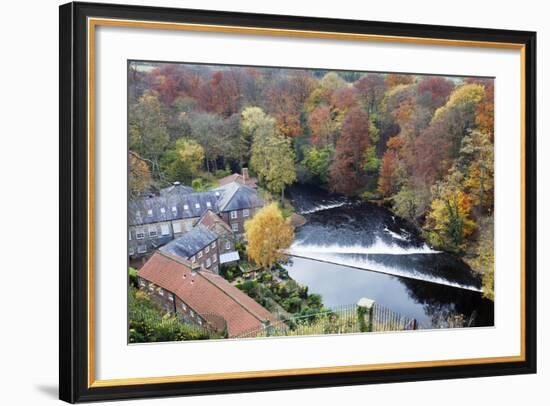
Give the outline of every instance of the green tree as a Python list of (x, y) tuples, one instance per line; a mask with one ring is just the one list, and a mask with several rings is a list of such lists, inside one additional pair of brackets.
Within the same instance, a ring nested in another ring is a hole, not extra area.
[(330, 166), (334, 152), (333, 146), (328, 146), (323, 148), (312, 147), (307, 149), (304, 155), (304, 159), (302, 163), (308, 170), (313, 175), (323, 184), (328, 184)]
[(165, 153), (164, 158), (161, 163), (166, 176), (167, 180), (171, 182), (176, 181), (182, 181), (187, 182), (197, 175), (203, 164), (205, 157), (204, 150), (200, 144), (193, 140), (181, 138), (177, 140), (173, 149)]
[(266, 138), (275, 134), (276, 130), (276, 123), (275, 119), (266, 114), (260, 107), (247, 107), (241, 112), (240, 129), (239, 151), (238, 155), (242, 166), (249, 162), (252, 146), (255, 139)]
[(251, 157), (250, 161), (251, 167), (258, 176), (261, 182), (265, 184), (270, 191), (274, 193), (280, 193), (282, 201), (284, 203), (284, 191), (286, 186), (291, 184), (296, 180), (295, 157), (295, 153), (291, 145), (290, 139), (286, 137), (272, 134), (263, 134), (256, 133), (253, 140)]
[(414, 189), (407, 185), (406, 185), (401, 188), (397, 194), (392, 197), (393, 205), (394, 212), (399, 216), (407, 219), (415, 223), (417, 216), (421, 213), (418, 213), (418, 204), (417, 197), (415, 193)]

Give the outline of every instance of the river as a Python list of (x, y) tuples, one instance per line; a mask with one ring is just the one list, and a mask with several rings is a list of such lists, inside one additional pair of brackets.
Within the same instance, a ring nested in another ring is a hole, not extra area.
[(364, 201), (339, 195), (332, 195), (320, 189), (301, 185), (290, 188), (288, 194), (296, 210), (307, 219), (307, 223), (296, 231), (295, 240), (289, 251), (289, 262), (285, 266), (290, 276), (298, 282), (309, 287), (309, 292), (321, 294), (325, 306), (333, 307), (355, 303), (362, 297), (367, 297), (405, 316), (416, 319), (423, 328), (442, 326), (449, 315), (462, 314), (466, 320), (473, 320), (472, 326), (493, 326), (494, 303), (482, 297), (480, 277), (461, 259), (449, 253), (435, 250), (424, 241), (415, 227), (383, 207)]

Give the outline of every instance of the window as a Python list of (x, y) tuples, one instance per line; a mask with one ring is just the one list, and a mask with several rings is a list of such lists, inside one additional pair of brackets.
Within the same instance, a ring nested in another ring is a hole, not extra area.
[(136, 211), (136, 215), (139, 219), (141, 217), (141, 213), (138, 209), (138, 211)]
[(231, 225), (232, 229), (234, 232), (238, 232), (239, 230), (239, 224), (237, 223), (232, 223)]
[(181, 224), (179, 223), (173, 223), (173, 232), (176, 233), (180, 233), (182, 231), (181, 228)]
[(141, 254), (147, 252), (147, 249), (145, 245), (139, 245), (137, 249), (137, 252)]
[(142, 279), (141, 278), (139, 283), (141, 287), (144, 287), (146, 284), (144, 280)]
[(196, 203), (195, 206), (196, 209), (200, 209), (200, 204), (198, 203)]
[(131, 231), (129, 229), (128, 234), (128, 238), (130, 242), (132, 239)]
[(189, 206), (186, 204), (184, 204), (184, 210), (189, 210)]
[(161, 207), (160, 210), (161, 213), (164, 214), (165, 214), (166, 211), (164, 207)]
[(213, 270), (215, 273), (219, 273), (219, 269), (217, 265), (213, 268)]
[(212, 260), (215, 264), (217, 261), (217, 256), (215, 255), (212, 257)]
[(211, 202), (209, 201), (208, 200), (206, 204), (208, 208), (211, 208)]
[(215, 241), (211, 244), (211, 248), (214, 249), (216, 248), (216, 241)]
[(172, 303), (174, 300), (174, 295), (170, 293), (168, 296), (168, 298)]
[(173, 205), (172, 210), (173, 215), (174, 215), (176, 216), (178, 212), (177, 208), (178, 207), (174, 206)]
[(148, 286), (148, 289), (151, 291), (155, 290), (154, 289), (154, 284), (150, 283)]
[(206, 263), (206, 267), (210, 267), (211, 265), (211, 259), (209, 258), (207, 258)]
[(139, 239), (144, 239), (145, 235), (144, 230), (137, 230), (136, 233), (136, 239), (141, 240)]
[(168, 224), (162, 224), (161, 227), (161, 234), (164, 235), (169, 235), (170, 233), (170, 228)]
[(250, 213), (249, 209), (244, 209), (243, 212), (243, 217), (249, 217)]
[(238, 216), (238, 212), (236, 211), (231, 211), (230, 216), (231, 219), (236, 219)]
[(191, 262), (194, 263), (195, 263), (196, 259), (196, 257), (194, 256), (191, 257)]
[(164, 296), (164, 291), (161, 287), (160, 289), (159, 287), (158, 292), (160, 296)]
[(187, 307), (185, 303), (181, 303), (181, 307), (185, 312), (187, 309)]
[(202, 251), (199, 251), (197, 257), (198, 255), (199, 260), (201, 257), (202, 259), (203, 253)]
[(154, 216), (153, 215), (153, 211), (152, 209), (148, 209), (147, 215), (150, 217)]
[(217, 190), (215, 193), (216, 197), (219, 197), (220, 195), (220, 194)]
[(208, 254), (210, 250), (210, 247), (208, 246), (206, 246), (205, 250), (205, 254)]
[(191, 309), (190, 311), (190, 315), (192, 318), (196, 315), (195, 314)]
[(228, 250), (232, 249), (231, 248), (231, 244), (230, 241), (226, 241), (225, 245), (225, 249)]
[(157, 237), (158, 233), (156, 228), (150, 228), (149, 231), (149, 236), (152, 237)]
[(135, 252), (133, 247), (129, 247), (129, 255), (134, 255), (134, 251)]
[(202, 325), (202, 321), (199, 317), (199, 319), (197, 319), (198, 324), (201, 325)]

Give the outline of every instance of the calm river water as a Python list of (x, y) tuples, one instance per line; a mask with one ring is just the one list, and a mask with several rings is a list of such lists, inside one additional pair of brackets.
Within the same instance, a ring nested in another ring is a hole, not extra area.
[(331, 195), (321, 190), (304, 186), (290, 188), (289, 195), (295, 207), (307, 219), (308, 223), (296, 231), (295, 241), (290, 250), (291, 257), (286, 267), (291, 277), (300, 283), (308, 286), (310, 292), (320, 294), (326, 307), (356, 303), (362, 297), (370, 298), (394, 311), (416, 319), (422, 327), (428, 328), (438, 323), (433, 320), (446, 319), (447, 315), (459, 313), (474, 321), (475, 326), (493, 326), (493, 303), (481, 297), (481, 279), (459, 258), (445, 252), (436, 251), (427, 245), (415, 228), (386, 209), (366, 202), (337, 195)]

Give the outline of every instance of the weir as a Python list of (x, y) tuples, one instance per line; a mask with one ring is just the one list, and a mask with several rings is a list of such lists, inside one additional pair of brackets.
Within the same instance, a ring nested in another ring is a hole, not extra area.
[(352, 261), (339, 261), (336, 259), (322, 258), (322, 257), (296, 253), (291, 250), (286, 250), (286, 254), (292, 257), (301, 258), (336, 265), (352, 268), (367, 272), (373, 272), (409, 279), (456, 288), (477, 292), (482, 292), (481, 288), (470, 285), (465, 285), (429, 275), (417, 273), (413, 273), (387, 267), (381, 268), (383, 267), (371, 267), (361, 266), (357, 263), (353, 263)]

